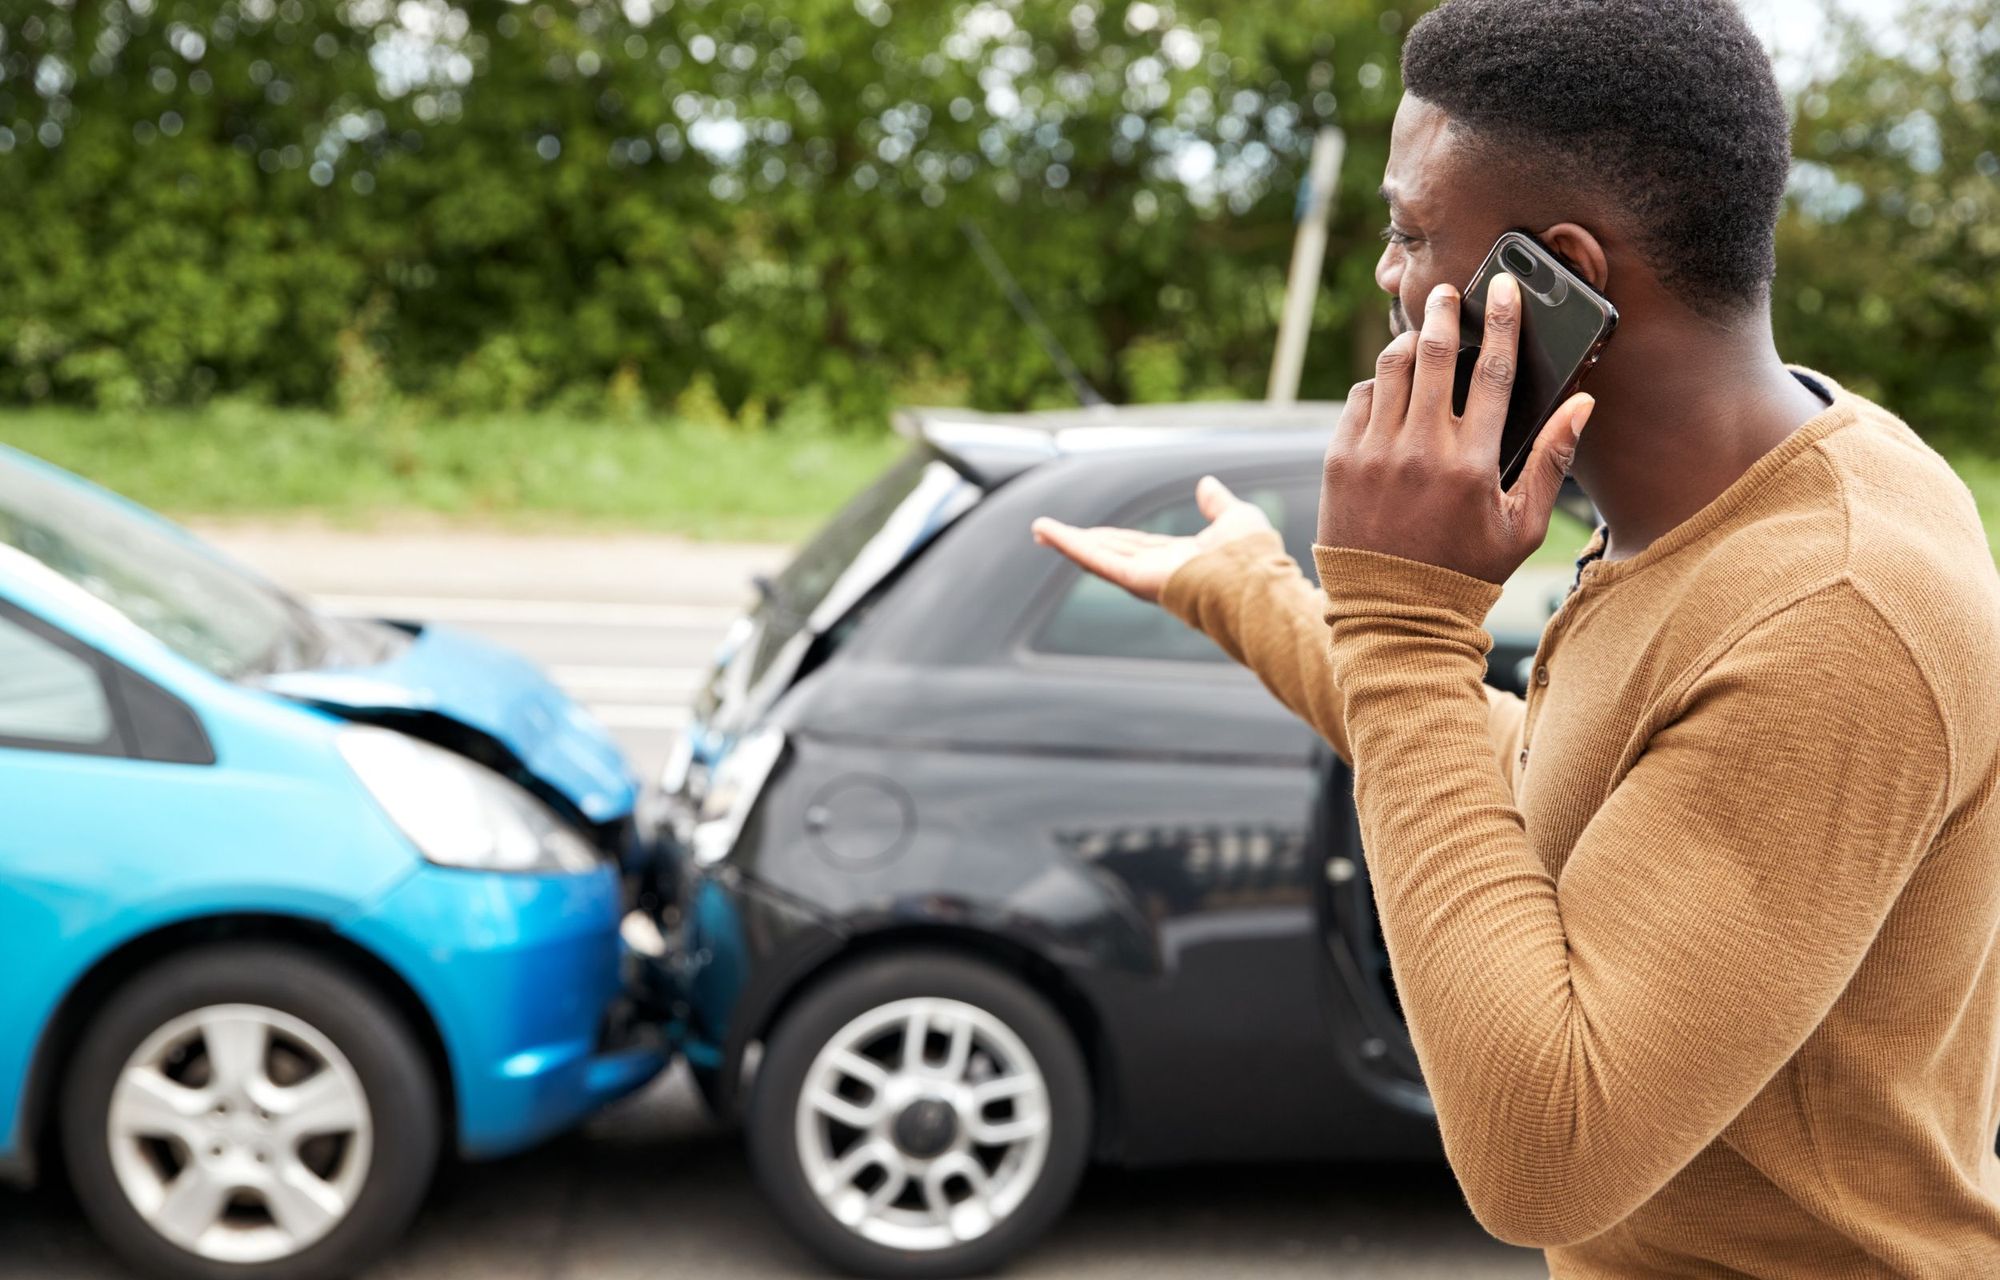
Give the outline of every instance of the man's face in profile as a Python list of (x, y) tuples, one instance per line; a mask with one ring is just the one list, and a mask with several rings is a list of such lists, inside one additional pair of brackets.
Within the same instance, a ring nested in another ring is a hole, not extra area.
[(1420, 318), (1430, 290), (1442, 282), (1463, 289), (1498, 236), (1510, 226), (1496, 176), (1481, 169), (1443, 111), (1413, 95), (1405, 93), (1395, 116), (1381, 194), (1389, 206), (1385, 248), (1376, 266), (1375, 281), (1390, 297), (1390, 331), (1396, 337), (1412, 328), (1412, 316)]

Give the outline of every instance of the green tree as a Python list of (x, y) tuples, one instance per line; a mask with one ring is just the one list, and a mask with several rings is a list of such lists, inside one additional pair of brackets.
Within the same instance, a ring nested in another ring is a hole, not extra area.
[[(968, 246), (966, 223), (987, 236), (1091, 381), (1113, 399), (1260, 393), (1273, 344), (1299, 178), (1316, 128), (1338, 123), (1349, 139), (1303, 392), (1339, 395), (1387, 336), (1372, 272), (1400, 36), (1424, 4), (1334, 0), (1306, 11), (1267, 0), (625, 0), (0, 0), (0, 402), (63, 401), (126, 407), (194, 403), (218, 392), (359, 411), (399, 397), (447, 411), (563, 404), (634, 411), (671, 407), (749, 422), (799, 415), (878, 427), (891, 401), (948, 398), (998, 409), (1068, 401), (1071, 393)], [(1850, 37), (1835, 72), (1799, 96), (1800, 179), (1781, 231), (1777, 321), (1784, 351), (1880, 396), (1938, 438), (1993, 447), (1990, 406), (1999, 391), (1996, 0), (1927, 0), (1911, 27), (1940, 34), (1894, 56)]]
[[(1128, 0), (805, 0), (780, 7), (720, 0), (410, 0), (18, 0), (0, 27), (0, 313), (0, 397), (126, 404), (191, 402), (219, 390), (315, 404), (367, 402), (382, 387), (464, 407), (530, 404), (616, 385), (657, 402), (712, 384), (730, 407), (808, 400), (873, 417), (890, 397), (917, 390), (1004, 407), (1066, 398), (1068, 391), (967, 249), (964, 221), (988, 235), (1092, 379), (1117, 398), (1140, 388), (1255, 392), (1268, 357), (1303, 153), (1322, 120), (1347, 126), (1352, 143), (1321, 320), (1379, 327), (1365, 269), (1379, 215), (1368, 196), (1385, 147), (1397, 35), (1414, 9), (1340, 0), (1303, 21), (1278, 4), (1176, 6)], [(1349, 380), (1348, 340), (1335, 337), (1309, 374), (1308, 391), (1332, 392)]]
[(2000, 450), (1992, 406), (2000, 399), (2000, 4), (1993, 0), (1947, 0), (1913, 6), (1901, 27), (1924, 35), (1895, 55), (1872, 47), (1860, 26), (1847, 26), (1835, 70), (1798, 94), (1794, 137), (1798, 168), (1780, 240), (1774, 311), (1780, 346), (1788, 358), (1819, 368), (1886, 404), (1936, 441), (1991, 454)]

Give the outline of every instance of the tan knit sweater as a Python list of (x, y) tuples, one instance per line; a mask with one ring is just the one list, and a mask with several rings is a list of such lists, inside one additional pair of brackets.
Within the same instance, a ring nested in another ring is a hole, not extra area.
[(1162, 604), (1219, 642), (1356, 766), (1358, 812), (1392, 970), (1455, 1174), (1478, 1221), (1502, 1240), (1544, 1247), (1554, 1277), (2000, 1277), (2000, 802), (2000, 584), (1969, 492), (1937, 454), (1887, 412), (1813, 373), (1834, 399), (1694, 516), (1628, 560), (1589, 563), (1545, 632), (1527, 701), (1483, 687), (1484, 618), (1500, 589), (1448, 570), (1373, 552), (1315, 547), (1323, 594), (1304, 579), (1273, 533), (1247, 536), (1201, 554), (1167, 581)]

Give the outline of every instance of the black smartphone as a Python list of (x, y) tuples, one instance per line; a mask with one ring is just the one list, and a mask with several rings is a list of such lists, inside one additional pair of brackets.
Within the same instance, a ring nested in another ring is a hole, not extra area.
[(1454, 413), (1462, 413), (1481, 346), (1487, 289), (1492, 277), (1502, 270), (1516, 278), (1522, 303), (1516, 373), (1499, 452), (1501, 487), (1512, 487), (1541, 428), (1597, 362), (1618, 323), (1618, 312), (1611, 302), (1593, 288), (1561, 256), (1524, 230), (1511, 230), (1501, 235), (1461, 294), (1460, 343), (1453, 397)]

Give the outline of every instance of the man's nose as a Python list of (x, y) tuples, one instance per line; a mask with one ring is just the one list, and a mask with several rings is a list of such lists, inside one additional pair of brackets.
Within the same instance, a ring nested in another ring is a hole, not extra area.
[(1375, 281), (1383, 291), (1393, 297), (1398, 295), (1403, 265), (1401, 255), (1395, 252), (1395, 246), (1388, 246), (1378, 259), (1374, 274)]

